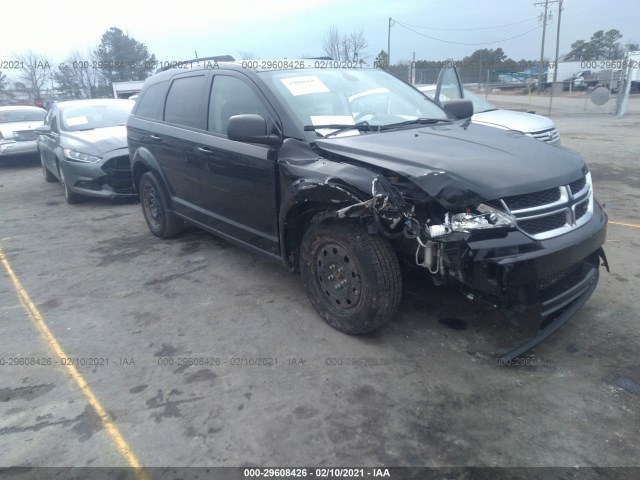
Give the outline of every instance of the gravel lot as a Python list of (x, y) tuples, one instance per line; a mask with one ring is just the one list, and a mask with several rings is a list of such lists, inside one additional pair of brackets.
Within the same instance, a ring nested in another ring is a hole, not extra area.
[[(523, 366), (496, 366), (495, 352), (511, 345), (518, 333), (499, 313), (461, 297), (456, 291), (430, 286), (419, 277), (405, 280), (403, 303), (395, 321), (371, 335), (352, 338), (328, 327), (311, 308), (298, 276), (275, 264), (195, 229), (167, 242), (150, 235), (137, 203), (90, 200), (74, 206), (65, 204), (60, 185), (44, 183), (38, 161), (0, 161), (0, 248), (43, 320), (87, 383), (84, 392), (23, 305), (5, 268), (0, 274), (0, 382), (0, 466), (127, 466), (126, 446), (144, 466), (582, 466), (640, 466), (640, 304), (639, 295), (640, 115), (616, 119), (614, 115), (554, 116), (565, 146), (581, 152), (592, 169), (597, 196), (605, 203), (611, 222), (605, 247), (613, 272), (603, 274), (594, 296), (568, 324), (539, 347)], [(85, 391), (90, 390), (127, 443), (118, 445)], [(41, 365), (23, 364), (39, 358)]]

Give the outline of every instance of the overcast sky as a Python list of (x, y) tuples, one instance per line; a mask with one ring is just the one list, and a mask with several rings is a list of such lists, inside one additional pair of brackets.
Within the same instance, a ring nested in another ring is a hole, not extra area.
[[(72, 49), (87, 49), (97, 46), (102, 34), (112, 26), (118, 27), (146, 45), (159, 61), (172, 61), (193, 58), (196, 51), (199, 57), (228, 53), (239, 59), (238, 51), (252, 52), (258, 58), (298, 58), (303, 55), (323, 55), (321, 38), (332, 25), (344, 33), (363, 31), (368, 42), (368, 60), (372, 61), (381, 49), (387, 49), (388, 17), (398, 21), (391, 29), (391, 61), (410, 60), (415, 50), (417, 59), (438, 60), (449, 58), (459, 59), (479, 48), (501, 48), (513, 59), (539, 59), (542, 31), (538, 16), (544, 7), (534, 5), (534, 0), (272, 0), (236, 0), (207, 2), (188, 0), (165, 2), (157, 0), (109, 0), (102, 2), (88, 2), (84, 0), (14, 0), (5, 5), (0, 34), (0, 62), (11, 59), (13, 54), (29, 48), (47, 55), (54, 61), (63, 61)], [(578, 39), (588, 40), (594, 31), (616, 28), (624, 35), (623, 42), (640, 42), (640, 1), (636, 0), (564, 0), (559, 53), (568, 53), (571, 43)], [(557, 3), (550, 6), (553, 17), (548, 29), (544, 56), (553, 59), (556, 41)], [(476, 45), (462, 45), (435, 40), (424, 35), (446, 41)], [(412, 32), (399, 24), (411, 25)]]

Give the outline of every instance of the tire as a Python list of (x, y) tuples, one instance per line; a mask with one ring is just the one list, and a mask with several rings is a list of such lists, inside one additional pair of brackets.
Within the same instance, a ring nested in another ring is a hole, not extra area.
[(76, 204), (82, 201), (83, 197), (75, 192), (71, 191), (66, 181), (65, 175), (62, 167), (58, 163), (58, 169), (61, 185), (62, 183), (65, 199), (68, 204)]
[(140, 196), (140, 201), (145, 219), (150, 230), (155, 236), (162, 238), (170, 238), (180, 233), (184, 228), (184, 222), (173, 213), (169, 208), (169, 199), (165, 191), (161, 186), (155, 175), (150, 172), (146, 172), (141, 177), (139, 186)]
[(43, 155), (40, 151), (40, 159), (43, 172), (43, 175), (46, 182), (53, 183), (58, 181), (54, 174), (52, 174), (50, 170), (46, 167), (43, 156)]
[(322, 318), (332, 327), (349, 334), (363, 334), (375, 330), (391, 320), (397, 310), (401, 299), (402, 285), (400, 269), (397, 257), (389, 242), (380, 236), (368, 234), (366, 229), (359, 224), (346, 221), (328, 221), (321, 223), (312, 223), (304, 234), (301, 247), (300, 266), (304, 286), (311, 302)]

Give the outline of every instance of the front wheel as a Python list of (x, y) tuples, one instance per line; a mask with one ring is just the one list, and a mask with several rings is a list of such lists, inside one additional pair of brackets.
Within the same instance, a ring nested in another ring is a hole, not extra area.
[(400, 269), (396, 254), (387, 240), (377, 235), (370, 235), (362, 225), (345, 221), (328, 221), (321, 223), (312, 223), (303, 236), (301, 248), (301, 271), (304, 285), (311, 302), (322, 318), (334, 328), (350, 334), (362, 334), (373, 331), (386, 323), (394, 316), (400, 303), (402, 286)]
[(41, 151), (40, 153), (40, 157), (43, 174), (45, 181), (51, 183), (56, 182), (59, 180), (51, 172), (46, 166), (44, 159), (44, 155)]
[(61, 184), (62, 184), (66, 201), (70, 204), (74, 204), (78, 203), (82, 200), (82, 196), (72, 191), (69, 186), (62, 167), (58, 164), (58, 170)]
[(151, 172), (146, 172), (141, 177), (139, 186), (140, 196), (140, 200), (144, 216), (150, 230), (155, 236), (162, 238), (169, 238), (175, 236), (183, 230), (184, 226), (184, 222), (173, 213), (169, 208), (169, 199), (156, 178)]

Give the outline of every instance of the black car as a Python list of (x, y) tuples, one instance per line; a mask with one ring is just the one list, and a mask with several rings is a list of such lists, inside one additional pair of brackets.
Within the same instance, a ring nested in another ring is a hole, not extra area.
[(286, 61), (278, 62), (197, 62), (190, 69), (168, 70), (147, 78), (128, 123), (128, 140), (134, 181), (150, 231), (161, 239), (177, 235), (187, 222), (285, 264), (292, 271), (299, 270), (312, 304), (330, 325), (347, 333), (369, 333), (394, 317), (402, 294), (401, 262), (425, 270), (436, 284), (455, 284), (469, 298), (485, 301), (517, 316), (534, 305), (540, 317), (539, 331), (531, 340), (503, 355), (503, 359), (517, 357), (559, 328), (588, 300), (597, 285), (608, 219), (595, 198), (587, 164), (574, 152), (550, 146), (515, 131), (501, 130), (469, 122), (473, 110), (469, 100), (447, 102), (444, 110), (406, 83), (378, 69), (326, 69), (323, 61)]
[(38, 147), (44, 176), (47, 182), (61, 181), (65, 197), (68, 203), (77, 203), (84, 196), (111, 198), (134, 196), (126, 134), (126, 120), (135, 102), (128, 100), (104, 99), (56, 102), (45, 116), (44, 125), (34, 130), (39, 134)]

